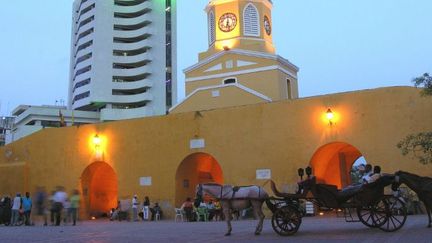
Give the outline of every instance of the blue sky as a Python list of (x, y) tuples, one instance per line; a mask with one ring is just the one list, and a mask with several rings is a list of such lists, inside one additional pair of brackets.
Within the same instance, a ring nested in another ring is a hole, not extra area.
[[(299, 89), (301, 97), (387, 86), (412, 85), (410, 81), (413, 77), (432, 71), (432, 39), (431, 22), (432, 1), (428, 0), (326, 0), (274, 0), (273, 21), (273, 35), (277, 53), (289, 60), (300, 68), (299, 79)], [(56, 100), (67, 100), (67, 89), (68, 85), (71, 13), (72, 0), (42, 0), (40, 1), (10, 1), (2, 5), (0, 17), (0, 71), (0, 115), (7, 115), (19, 104), (54, 105)], [(206, 16), (203, 10), (208, 0), (178, 0), (178, 70), (179, 86), (183, 87), (184, 78), (182, 70), (196, 62), (198, 53), (207, 50), (207, 25)]]

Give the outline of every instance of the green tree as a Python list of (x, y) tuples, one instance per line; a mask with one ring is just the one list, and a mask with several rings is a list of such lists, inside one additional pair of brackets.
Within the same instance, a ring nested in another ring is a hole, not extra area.
[[(401, 149), (403, 155), (411, 154), (418, 159), (420, 163), (425, 164), (432, 164), (432, 132), (420, 132), (422, 133), (408, 135), (404, 140), (400, 141), (396, 146)], [(421, 95), (432, 96), (432, 77), (427, 72), (421, 76), (413, 79), (414, 86), (423, 88)]]
[(423, 95), (432, 95), (432, 76), (431, 76), (427, 73), (426, 73), (421, 76), (413, 79), (413, 82), (416, 87), (420, 87), (424, 88), (422, 92)]

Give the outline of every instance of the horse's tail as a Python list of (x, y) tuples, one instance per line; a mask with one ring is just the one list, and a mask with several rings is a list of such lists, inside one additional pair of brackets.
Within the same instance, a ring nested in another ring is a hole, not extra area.
[(267, 206), (271, 211), (273, 214), (276, 210), (276, 207), (268, 197), (267, 199), (265, 199), (266, 204)]

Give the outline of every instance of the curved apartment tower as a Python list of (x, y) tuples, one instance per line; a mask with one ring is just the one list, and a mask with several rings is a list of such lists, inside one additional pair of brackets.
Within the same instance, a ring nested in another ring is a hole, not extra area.
[(69, 97), (69, 108), (74, 110), (93, 111), (100, 111), (100, 120), (104, 121), (117, 120), (156, 115), (164, 115), (176, 100), (176, 13), (176, 0), (75, 0), (73, 6), (73, 18)]

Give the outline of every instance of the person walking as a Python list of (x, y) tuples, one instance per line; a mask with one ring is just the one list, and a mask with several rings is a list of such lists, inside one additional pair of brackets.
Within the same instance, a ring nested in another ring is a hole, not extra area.
[(70, 206), (70, 211), (72, 218), (73, 224), (71, 225), (75, 226), (76, 224), (78, 211), (80, 202), (80, 198), (79, 191), (75, 189), (72, 196), (70, 198), (71, 205)]
[(61, 187), (59, 186), (53, 197), (53, 211), (55, 218), (55, 226), (60, 226), (61, 216), (63, 208), (63, 206), (67, 198), (67, 196), (66, 192), (63, 191), (63, 187)]
[(44, 224), (42, 225), (47, 226), (47, 216), (46, 212), (47, 208), (47, 195), (44, 187), (38, 187), (36, 191), (35, 201), (36, 209), (36, 214), (38, 219), (43, 218)]
[(13, 200), (12, 206), (11, 219), (11, 226), (15, 226), (17, 224), (20, 212), (19, 212), (22, 206), (22, 201), (21, 194), (18, 192)]
[(24, 198), (22, 200), (22, 207), (24, 211), (25, 222), (24, 220), (24, 222), (26, 226), (32, 225), (31, 224), (31, 220), (30, 220), (32, 205), (32, 199), (30, 197), (30, 193), (28, 192), (26, 192), (26, 194)]

